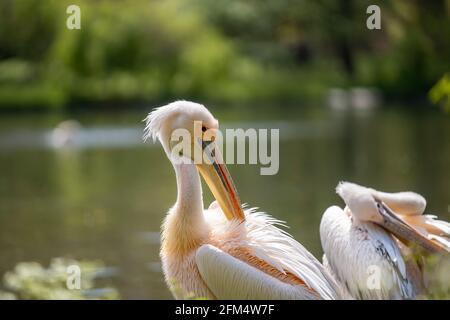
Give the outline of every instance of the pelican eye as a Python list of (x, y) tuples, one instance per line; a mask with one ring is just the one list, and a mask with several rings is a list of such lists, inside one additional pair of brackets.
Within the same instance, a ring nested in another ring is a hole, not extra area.
[(206, 132), (207, 130), (208, 129), (204, 126), (202, 126), (202, 132)]

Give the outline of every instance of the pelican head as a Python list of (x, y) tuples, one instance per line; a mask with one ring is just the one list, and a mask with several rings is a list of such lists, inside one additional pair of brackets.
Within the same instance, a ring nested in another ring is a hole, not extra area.
[[(438, 253), (447, 252), (448, 248), (437, 241), (438, 237), (430, 237), (425, 231), (429, 226), (425, 228), (417, 224), (412, 218), (417, 217), (422, 217), (427, 218), (427, 216), (422, 216), (426, 206), (426, 200), (419, 194), (411, 192), (386, 193), (347, 182), (341, 182), (338, 186), (336, 190), (347, 205), (346, 211), (356, 223), (363, 222), (369, 222), (374, 223), (382, 227), (394, 235), (403, 242), (408, 243), (414, 243), (431, 253)], [(445, 233), (441, 230), (437, 228), (438, 236)], [(435, 223), (429, 218), (428, 224), (431, 226)], [(431, 233), (435, 232), (433, 228)]]
[(346, 212), (350, 216), (357, 222), (371, 222), (381, 224), (383, 221), (383, 217), (381, 216), (377, 206), (377, 204), (372, 195), (367, 188), (351, 183), (346, 182), (344, 183), (340, 183), (336, 189), (337, 192), (341, 197), (347, 205)]
[(222, 157), (215, 141), (219, 127), (219, 123), (204, 105), (187, 101), (177, 101), (158, 108), (150, 113), (145, 120), (146, 124), (144, 140), (150, 137), (154, 140), (159, 139), (169, 159), (175, 166), (181, 164), (195, 164), (220, 206), (225, 215), (229, 220), (236, 219), (244, 220), (244, 216), (238, 196), (231, 177), (226, 166), (223, 162)]

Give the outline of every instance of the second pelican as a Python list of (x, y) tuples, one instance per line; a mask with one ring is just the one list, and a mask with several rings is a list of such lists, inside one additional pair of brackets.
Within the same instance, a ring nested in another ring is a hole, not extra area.
[(427, 203), (424, 198), (418, 194), (411, 192), (387, 193), (364, 187), (351, 183), (346, 182), (338, 184), (337, 191), (347, 205), (344, 210), (336, 206), (328, 208), (322, 218), (320, 229), (321, 242), (324, 252), (324, 264), (347, 292), (348, 296), (358, 299), (413, 299), (419, 294), (425, 293), (426, 287), (423, 277), (423, 271), (412, 253), (412, 248), (416, 247), (420, 248), (418, 258), (429, 253), (447, 255), (450, 250), (450, 224), (444, 221), (436, 220), (435, 216), (423, 214)]

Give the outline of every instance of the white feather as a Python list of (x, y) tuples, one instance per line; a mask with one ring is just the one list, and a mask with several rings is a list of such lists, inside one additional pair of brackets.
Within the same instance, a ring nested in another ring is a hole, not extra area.
[[(327, 209), (323, 216), (320, 227), (321, 242), (330, 267), (342, 285), (346, 286), (352, 296), (359, 299), (401, 299), (413, 297), (412, 286), (408, 280), (405, 264), (395, 240), (385, 231), (372, 223), (362, 223), (354, 226), (348, 215), (339, 207), (334, 206)], [(370, 273), (375, 271), (377, 274)]]
[(210, 113), (203, 105), (189, 101), (182, 100), (178, 100), (164, 106), (156, 108), (148, 114), (148, 116), (143, 120), (146, 124), (143, 137), (144, 141), (150, 138), (155, 142), (157, 138), (160, 138), (160, 133), (162, 126), (166, 125), (167, 118), (175, 115), (183, 113), (187, 114), (190, 112), (201, 110), (208, 114)]
[(270, 299), (314, 299), (315, 297), (309, 292), (305, 290), (301, 290), (300, 286), (295, 286), (282, 282), (275, 278), (257, 269), (219, 249), (211, 245), (203, 245), (197, 250), (196, 257), (196, 262), (201, 275), (208, 287), (218, 299), (253, 299), (257, 300), (261, 299), (265, 300)]
[[(286, 232), (277, 226), (284, 226), (283, 222), (261, 212), (257, 212), (255, 208), (246, 209), (244, 212), (246, 217), (245, 224), (241, 224), (237, 221), (224, 221), (220, 208), (215, 207), (214, 213), (208, 210), (209, 223), (212, 227), (213, 232), (219, 235), (215, 238), (225, 239), (229, 246), (237, 246), (248, 249), (254, 256), (264, 261), (272, 266), (282, 273), (290, 272), (303, 281), (311, 289), (315, 291), (324, 299), (334, 299), (339, 298), (339, 293), (338, 286), (332, 277), (323, 267), (318, 260)], [(223, 243), (218, 244), (223, 248), (227, 248), (227, 243)]]

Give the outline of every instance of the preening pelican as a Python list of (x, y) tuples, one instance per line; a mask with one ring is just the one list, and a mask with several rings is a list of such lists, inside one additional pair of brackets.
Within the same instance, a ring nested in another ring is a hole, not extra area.
[[(318, 261), (300, 244), (277, 226), (282, 223), (266, 214), (250, 209), (243, 210), (232, 180), (218, 150), (214, 148), (215, 133), (219, 128), (218, 122), (203, 105), (186, 101), (178, 101), (153, 110), (146, 119), (146, 137), (158, 138), (174, 168), (176, 174), (178, 193), (175, 205), (169, 210), (162, 227), (162, 244), (160, 253), (166, 282), (176, 298), (181, 299), (192, 296), (214, 299), (334, 299), (339, 297), (338, 289), (334, 280)], [(186, 129), (190, 134), (189, 143), (192, 151), (186, 154), (176, 148), (170, 136), (177, 129)], [(200, 179), (198, 172), (202, 175), (217, 201), (213, 202), (208, 209), (204, 209)], [(206, 154), (210, 161), (195, 163), (193, 155), (197, 151)], [(202, 125), (201, 130), (195, 130), (194, 121), (201, 121)]]
[(345, 182), (338, 185), (337, 192), (345, 202), (346, 206), (344, 210), (336, 206), (328, 208), (322, 218), (320, 229), (321, 242), (324, 252), (324, 265), (342, 286), (347, 290), (349, 295), (358, 299), (411, 299), (424, 290), (423, 274), (421, 269), (412, 257), (403, 258), (411, 253), (411, 246), (418, 246), (426, 252), (447, 254), (450, 250), (450, 223), (438, 220), (433, 216), (423, 214), (426, 206), (426, 201), (421, 195), (411, 192), (385, 193), (351, 183)]

